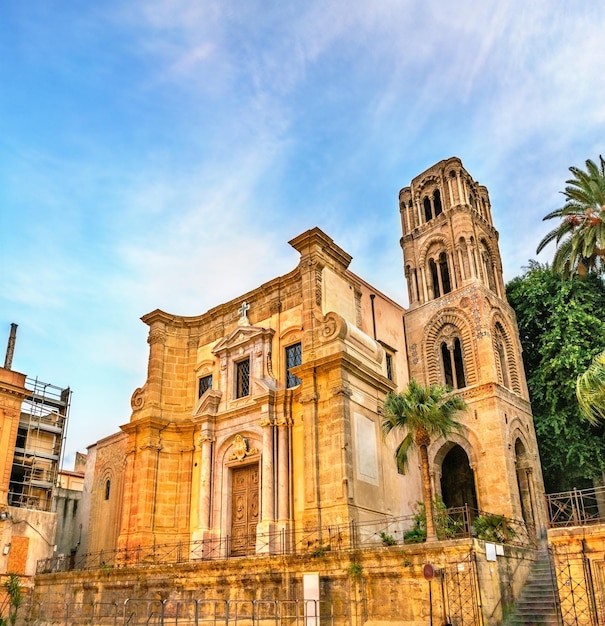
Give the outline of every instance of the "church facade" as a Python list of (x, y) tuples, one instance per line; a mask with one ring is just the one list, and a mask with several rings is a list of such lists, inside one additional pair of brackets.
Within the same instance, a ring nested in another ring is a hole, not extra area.
[(473, 181), (459, 159), (453, 157), (429, 168), (399, 193), (404, 269), (408, 284), (409, 306), (406, 310), (347, 269), (352, 257), (317, 227), (289, 241), (300, 257), (296, 268), (231, 301), (192, 318), (156, 310), (141, 318), (148, 326), (149, 359), (146, 383), (132, 394), (132, 419), (118, 432), (90, 447), (86, 482), (90, 487), (90, 523), (82, 551), (93, 552), (178, 542), (199, 542), (211, 557), (286, 552), (294, 532), (321, 533), (321, 528), (412, 514), (422, 494), (420, 470), (414, 457), (405, 473), (400, 473), (393, 458), (398, 437), (381, 438), (381, 408), (388, 392), (404, 390), (409, 380), (449, 385), (466, 400), (469, 409), (458, 417), (463, 427), (446, 440), (434, 441), (429, 449), (433, 487), (449, 508), (463, 505), (524, 520), (535, 528), (544, 525), (543, 483), (514, 314), (505, 297), (497, 233), (493, 225), (487, 189)]

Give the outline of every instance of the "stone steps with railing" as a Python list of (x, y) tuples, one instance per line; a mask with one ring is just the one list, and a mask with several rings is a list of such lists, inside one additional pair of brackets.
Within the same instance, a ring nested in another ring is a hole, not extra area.
[(503, 623), (507, 626), (535, 625), (554, 626), (560, 626), (562, 622), (555, 576), (553, 570), (552, 558), (545, 543), (538, 551), (529, 576), (520, 594), (513, 611)]

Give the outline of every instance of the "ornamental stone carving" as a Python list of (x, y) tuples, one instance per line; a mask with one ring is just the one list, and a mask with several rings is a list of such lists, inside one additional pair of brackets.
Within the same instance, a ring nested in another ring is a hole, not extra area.
[(131, 398), (131, 407), (134, 412), (143, 408), (145, 401), (145, 385), (144, 387), (136, 389), (133, 394)]
[(165, 343), (167, 335), (163, 329), (156, 328), (150, 330), (148, 338), (148, 344), (151, 345), (158, 343)]
[(241, 461), (250, 456), (258, 454), (258, 449), (254, 448), (250, 449), (248, 442), (246, 438), (239, 434), (235, 436), (232, 446), (233, 451), (229, 458), (231, 461), (236, 460)]

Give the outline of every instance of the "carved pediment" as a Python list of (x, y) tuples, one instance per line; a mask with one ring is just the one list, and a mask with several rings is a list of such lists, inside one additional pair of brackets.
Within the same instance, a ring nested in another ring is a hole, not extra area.
[(270, 342), (275, 332), (274, 330), (255, 326), (242, 326), (237, 328), (231, 333), (218, 342), (212, 351), (215, 355), (219, 356), (222, 354), (236, 350), (240, 347), (254, 343), (258, 340), (266, 341)]
[(222, 393), (221, 391), (214, 389), (208, 389), (198, 400), (193, 410), (193, 417), (200, 417), (206, 415), (216, 415), (218, 410)]

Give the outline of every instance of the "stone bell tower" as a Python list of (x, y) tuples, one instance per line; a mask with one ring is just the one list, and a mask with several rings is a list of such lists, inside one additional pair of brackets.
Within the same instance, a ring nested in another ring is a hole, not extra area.
[(469, 408), (461, 418), (463, 429), (448, 440), (434, 442), (429, 450), (435, 491), (441, 494), (447, 506), (469, 505), (484, 511), (522, 519), (534, 526), (542, 526), (545, 521), (543, 506), (543, 482), (515, 315), (506, 300), (497, 232), (493, 224), (488, 189), (474, 181), (457, 157), (453, 157), (436, 164), (412, 180), (411, 185), (401, 190), (399, 200), (403, 236), (401, 240), (410, 307), (405, 317), (410, 377), (424, 384), (447, 384), (466, 400)]

